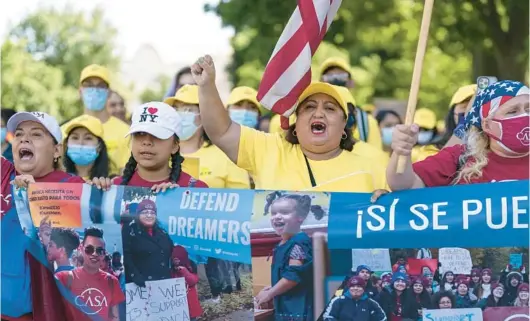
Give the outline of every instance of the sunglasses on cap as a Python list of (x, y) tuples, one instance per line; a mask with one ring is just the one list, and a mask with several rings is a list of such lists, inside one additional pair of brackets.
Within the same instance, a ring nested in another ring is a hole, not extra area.
[(94, 252), (99, 256), (103, 255), (107, 252), (106, 251), (104, 248), (100, 247), (96, 248), (92, 245), (89, 245), (84, 248), (84, 250), (85, 254), (89, 255), (93, 255), (94, 253)]

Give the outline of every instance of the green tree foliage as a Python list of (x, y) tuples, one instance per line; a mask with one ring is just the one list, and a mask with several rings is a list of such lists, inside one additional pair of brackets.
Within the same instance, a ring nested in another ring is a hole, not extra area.
[[(7, 94), (2, 93), (2, 106), (13, 107), (19, 110), (47, 110), (61, 121), (69, 119), (80, 114), (82, 110), (79, 99), (78, 91), (80, 74), (82, 69), (89, 64), (96, 63), (106, 66), (115, 71), (119, 64), (119, 59), (114, 54), (114, 44), (117, 30), (104, 20), (103, 10), (98, 8), (88, 14), (81, 11), (76, 11), (72, 6), (68, 6), (63, 9), (40, 8), (26, 16), (21, 22), (12, 28), (2, 49), (2, 73), (8, 80), (2, 79), (2, 92), (7, 91)], [(31, 92), (30, 98), (22, 95), (14, 95), (21, 87)]]
[(157, 80), (158, 88), (154, 89), (148, 88), (143, 91), (140, 95), (140, 99), (141, 103), (145, 103), (155, 101), (161, 101), (166, 93), (171, 81), (171, 78), (165, 75), (160, 75)]
[[(528, 2), (505, 0), (452, 0), (435, 2), (427, 52), (425, 59), (419, 98), (419, 107), (431, 107), (441, 116), (447, 113), (449, 99), (458, 86), (473, 82), (478, 75), (497, 75), (499, 79), (507, 78), (523, 80), (528, 61), (528, 28), (522, 26), (528, 26)], [(374, 97), (392, 97), (406, 100), (410, 89), (410, 84), (423, 8), (423, 0), (369, 0), (364, 1), (343, 1), (337, 16), (325, 38), (326, 45), (322, 45), (314, 59), (314, 64), (323, 60), (328, 53), (345, 51), (353, 67), (356, 84), (355, 95), (358, 103), (367, 103)], [(265, 65), (288, 19), (296, 5), (295, 1), (264, 0), (257, 2), (242, 0), (221, 1), (217, 6), (205, 6), (206, 11), (213, 11), (221, 17), (224, 25), (235, 28), (235, 35), (232, 41), (234, 51), (232, 64), (227, 67), (234, 84), (247, 84), (257, 86)], [(327, 53), (318, 56), (322, 50)]]

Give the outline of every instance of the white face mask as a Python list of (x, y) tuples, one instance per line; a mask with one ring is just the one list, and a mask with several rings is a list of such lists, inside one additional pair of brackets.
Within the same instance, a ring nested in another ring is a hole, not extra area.
[(503, 289), (498, 287), (499, 288), (497, 288), (493, 291), (493, 295), (498, 298), (501, 298), (503, 296), (504, 292), (504, 290)]
[(418, 144), (421, 145), (425, 145), (429, 143), (432, 140), (433, 136), (433, 132), (429, 131), (420, 131), (418, 135)]
[(197, 116), (198, 115), (192, 112), (177, 112), (181, 118), (181, 125), (177, 134), (177, 135), (181, 141), (185, 141), (191, 138), (199, 128), (200, 127), (195, 124), (195, 120)]

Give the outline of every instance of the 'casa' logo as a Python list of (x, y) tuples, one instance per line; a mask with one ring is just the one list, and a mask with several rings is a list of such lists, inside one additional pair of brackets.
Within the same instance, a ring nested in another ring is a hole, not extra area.
[(95, 288), (89, 288), (84, 291), (79, 295), (75, 297), (75, 304), (81, 308), (85, 307), (91, 310), (86, 312), (86, 309), (83, 309), (84, 312), (89, 315), (93, 315), (97, 314), (104, 308), (108, 307), (108, 303), (107, 299), (103, 293), (99, 289)]
[(158, 117), (157, 112), (158, 112), (158, 108), (154, 107), (150, 107), (146, 106), (148, 107), (144, 107), (142, 114), (141, 113), (139, 122), (144, 122), (149, 121), (154, 123)]
[(519, 139), (523, 145), (528, 146), (530, 145), (530, 127), (527, 127), (523, 129), (516, 135), (517, 139)]

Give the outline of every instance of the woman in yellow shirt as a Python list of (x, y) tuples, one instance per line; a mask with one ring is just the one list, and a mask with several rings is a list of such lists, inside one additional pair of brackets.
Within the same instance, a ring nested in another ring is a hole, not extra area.
[(386, 187), (384, 168), (358, 152), (354, 148), (355, 142), (352, 136), (351, 129), (353, 114), (339, 92), (336, 86), (320, 82), (313, 83), (302, 93), (296, 112), (296, 121), (289, 129), (285, 135), (263, 133), (251, 128), (239, 125), (231, 120), (223, 105), (215, 84), (215, 68), (211, 56), (206, 56), (193, 65), (192, 73), (199, 88), (200, 111), (203, 126), (214, 144), (218, 146), (233, 162), (250, 173), (258, 189), (311, 190), (329, 191), (368, 192)]
[(182, 122), (181, 133), (179, 134), (180, 142), (180, 153), (184, 156), (187, 161), (195, 159), (199, 164), (199, 179), (205, 182), (211, 188), (225, 188), (248, 189), (250, 186), (248, 173), (238, 167), (230, 161), (222, 151), (211, 143), (202, 126), (199, 111), (199, 104), (198, 87), (195, 85), (185, 85), (176, 92), (174, 97), (166, 98), (164, 102), (174, 107), (182, 118)]

